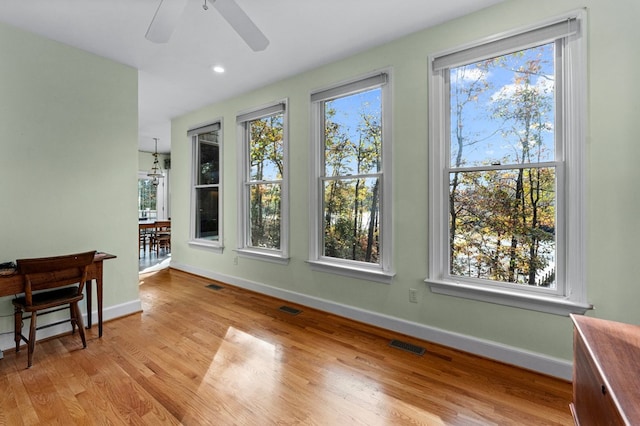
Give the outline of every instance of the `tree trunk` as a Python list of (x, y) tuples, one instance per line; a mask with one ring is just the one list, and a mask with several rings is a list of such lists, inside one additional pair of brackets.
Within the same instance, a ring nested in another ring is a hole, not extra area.
[(377, 179), (372, 191), (372, 203), (370, 212), (371, 212), (369, 227), (368, 232), (367, 244), (365, 258), (365, 262), (371, 262), (372, 254), (372, 249), (374, 241), (374, 231), (378, 222), (378, 195), (379, 179)]

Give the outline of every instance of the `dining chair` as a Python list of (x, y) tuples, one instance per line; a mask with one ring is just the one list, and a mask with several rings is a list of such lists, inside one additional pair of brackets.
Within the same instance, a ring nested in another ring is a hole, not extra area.
[(171, 221), (156, 221), (154, 230), (151, 236), (151, 246), (150, 251), (155, 249), (157, 255), (159, 255), (160, 248), (164, 248), (166, 251), (170, 251), (171, 247)]
[[(24, 295), (13, 299), (15, 326), (14, 336), (16, 347), (16, 352), (19, 352), (21, 340), (26, 341), (28, 349), (28, 369), (32, 366), (34, 352), (36, 341), (36, 330), (71, 321), (73, 335), (78, 328), (84, 349), (86, 342), (81, 312), (77, 303), (83, 299), (83, 290), (88, 274), (88, 268), (93, 261), (96, 251), (90, 251), (82, 253), (51, 257), (20, 259), (16, 261), (18, 273), (23, 274), (25, 283)], [(68, 319), (37, 327), (37, 316), (60, 311), (68, 308), (71, 314)], [(28, 339), (22, 332), (24, 318), (30, 318), (30, 326)], [(22, 317), (25, 312), (30, 313), (30, 317)]]

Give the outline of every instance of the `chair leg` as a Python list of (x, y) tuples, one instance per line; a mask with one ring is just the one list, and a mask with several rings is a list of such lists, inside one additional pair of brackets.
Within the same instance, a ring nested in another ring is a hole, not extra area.
[(71, 333), (72, 335), (75, 334), (76, 323), (74, 314), (75, 315), (72, 305), (70, 303), (69, 308), (69, 312), (71, 327), (72, 328)]
[(20, 345), (22, 332), (22, 309), (15, 306), (14, 311), (14, 337), (16, 349), (16, 352), (19, 352)]
[(31, 368), (33, 361), (33, 354), (35, 349), (36, 339), (36, 332), (37, 312), (33, 311), (31, 315), (30, 326), (28, 346), (28, 363), (27, 368)]
[(83, 344), (83, 348), (86, 348), (87, 345), (83, 322), (80, 310), (77, 301), (71, 305), (72, 316), (73, 314), (72, 324), (76, 324)]

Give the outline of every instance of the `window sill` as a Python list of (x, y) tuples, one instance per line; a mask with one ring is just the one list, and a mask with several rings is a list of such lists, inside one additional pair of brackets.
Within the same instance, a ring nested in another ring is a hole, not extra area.
[(322, 272), (336, 274), (353, 278), (390, 284), (395, 276), (395, 273), (384, 271), (380, 269), (359, 268), (349, 265), (345, 265), (321, 261), (310, 260), (306, 262), (311, 266), (312, 270)]
[(206, 249), (214, 252), (218, 254), (222, 254), (225, 247), (216, 242), (209, 242), (202, 240), (192, 240), (187, 243), (191, 246)]
[(565, 298), (528, 294), (513, 291), (491, 288), (482, 288), (465, 284), (424, 279), (433, 293), (442, 294), (514, 307), (542, 312), (558, 315), (567, 316), (571, 313), (580, 314), (584, 314), (587, 310), (594, 309), (591, 304), (574, 301)]
[(238, 249), (234, 251), (236, 251), (240, 257), (253, 259), (260, 260), (283, 265), (287, 265), (289, 262), (289, 257), (284, 257), (277, 253), (273, 253), (255, 250), (245, 249)]

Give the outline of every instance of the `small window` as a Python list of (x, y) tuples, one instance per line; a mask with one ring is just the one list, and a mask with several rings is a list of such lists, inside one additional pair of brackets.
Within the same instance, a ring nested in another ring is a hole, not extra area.
[(187, 135), (192, 137), (193, 149), (192, 221), (190, 243), (222, 249), (222, 243), (221, 198), (222, 193), (221, 146), (221, 127), (219, 123), (196, 128), (189, 131)]
[(388, 73), (383, 73), (317, 92), (311, 95), (314, 145), (313, 160), (315, 171), (312, 182), (311, 205), (313, 216), (310, 264), (316, 269), (375, 281), (390, 282), (393, 276), (391, 265), (391, 206), (391, 185), (390, 178), (391, 159), (390, 114)]
[(237, 117), (240, 138), (239, 149), (239, 210), (240, 214), (239, 223), (238, 252), (242, 255), (257, 257), (266, 260), (287, 262), (288, 253), (288, 203), (287, 123), (286, 100), (271, 105), (244, 113)]
[(584, 287), (584, 248), (580, 242), (584, 229), (583, 206), (584, 96), (583, 20), (575, 15), (541, 27), (433, 58), (431, 74), (430, 152), (431, 184), (430, 237), (431, 241), (429, 282), (433, 291), (556, 313), (581, 312), (588, 308)]

